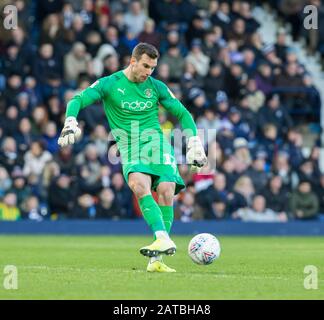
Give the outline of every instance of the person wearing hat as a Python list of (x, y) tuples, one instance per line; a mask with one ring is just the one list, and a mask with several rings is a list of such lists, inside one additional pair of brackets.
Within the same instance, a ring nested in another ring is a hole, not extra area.
[(193, 87), (189, 92), (188, 96), (189, 102), (188, 108), (191, 113), (196, 117), (202, 116), (205, 110), (209, 107), (209, 103), (206, 97), (205, 93), (202, 89), (195, 87)]
[(234, 158), (236, 166), (236, 171), (240, 172), (242, 173), (246, 171), (250, 165), (251, 165), (252, 161), (251, 155), (249, 150), (248, 141), (241, 137), (239, 137), (234, 139), (233, 144), (234, 154)]
[(235, 106), (232, 106), (229, 111), (229, 119), (233, 125), (233, 127), (234, 133), (236, 137), (242, 137), (248, 140), (254, 136), (254, 132), (251, 129), (249, 125), (246, 121), (242, 119), (242, 115), (240, 110)]
[(215, 100), (216, 108), (217, 113), (219, 114), (221, 119), (228, 119), (229, 105), (228, 97), (225, 91), (219, 90), (216, 94)]
[(251, 179), (255, 187), (257, 193), (264, 189), (268, 181), (268, 174), (266, 171), (266, 153), (263, 151), (259, 151), (254, 154), (252, 164), (248, 169), (246, 173)]
[(263, 48), (262, 49), (262, 53), (266, 62), (270, 64), (272, 71), (273, 69), (274, 74), (279, 74), (283, 63), (281, 59), (276, 55), (275, 46), (272, 44), (265, 44)]

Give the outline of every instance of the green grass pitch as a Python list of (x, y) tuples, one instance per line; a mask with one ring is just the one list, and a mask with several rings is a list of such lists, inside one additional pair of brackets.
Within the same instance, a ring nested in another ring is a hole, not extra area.
[[(319, 237), (218, 237), (221, 243), (222, 251), (220, 259), (207, 266), (200, 266), (192, 263), (187, 254), (187, 246), (191, 236), (173, 236), (178, 248), (176, 256), (164, 258), (166, 263), (178, 271), (173, 274), (150, 274), (145, 271), (148, 260), (139, 254), (139, 248), (150, 243), (152, 238), (143, 236), (0, 236), (0, 299), (169, 299), (324, 299), (324, 239)], [(3, 271), (6, 265), (16, 265), (18, 272), (18, 290), (5, 290), (3, 284), (6, 276)], [(318, 290), (308, 290), (304, 289), (304, 279), (308, 276), (304, 272), (305, 265), (315, 265), (318, 271)]]

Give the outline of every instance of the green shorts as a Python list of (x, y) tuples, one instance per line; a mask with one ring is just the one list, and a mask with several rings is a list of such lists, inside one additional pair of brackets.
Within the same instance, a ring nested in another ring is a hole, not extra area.
[[(122, 164), (124, 177), (127, 183), (129, 174), (133, 172), (138, 172), (147, 174), (152, 177), (152, 189), (155, 191), (160, 182), (174, 182), (176, 185), (175, 190), (175, 194), (179, 193), (183, 189), (185, 188), (185, 184), (179, 173), (174, 155), (174, 151), (172, 147), (166, 139), (163, 139), (163, 146), (154, 146), (150, 148), (149, 152), (143, 152), (139, 152), (139, 157), (128, 162)], [(145, 148), (145, 144), (140, 146), (140, 151), (141, 151)]]

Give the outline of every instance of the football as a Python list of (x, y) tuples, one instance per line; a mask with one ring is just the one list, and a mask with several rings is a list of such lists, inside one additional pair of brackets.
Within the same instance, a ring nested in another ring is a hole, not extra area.
[(200, 265), (209, 265), (214, 261), (219, 258), (221, 250), (220, 244), (217, 238), (211, 234), (207, 233), (201, 233), (192, 238), (189, 244), (188, 249), (188, 253), (192, 261)]

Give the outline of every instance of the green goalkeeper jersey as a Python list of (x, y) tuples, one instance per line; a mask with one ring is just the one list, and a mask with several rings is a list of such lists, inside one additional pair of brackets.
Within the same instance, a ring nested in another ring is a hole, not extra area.
[[(98, 80), (89, 87), (73, 97), (69, 102), (67, 106), (66, 117), (70, 116), (77, 117), (80, 110), (98, 101), (102, 101), (107, 118), (113, 135), (116, 140), (121, 155), (125, 178), (126, 178), (130, 170), (129, 163), (135, 164), (138, 159), (137, 155), (150, 144), (150, 156), (144, 151), (148, 158), (152, 156), (158, 157), (159, 163), (173, 163), (174, 168), (173, 150), (163, 135), (158, 118), (158, 109), (160, 104), (179, 120), (182, 129), (186, 129), (186, 137), (197, 135), (197, 128), (190, 114), (180, 101), (178, 100), (164, 83), (149, 76), (146, 81), (139, 83), (133, 82), (128, 79), (122, 70), (107, 77), (104, 77)], [(168, 152), (171, 156), (171, 161), (169, 156), (164, 157)], [(153, 174), (148, 168), (146, 172)], [(163, 150), (159, 152), (154, 152), (162, 148)], [(143, 157), (139, 160), (142, 164)]]

